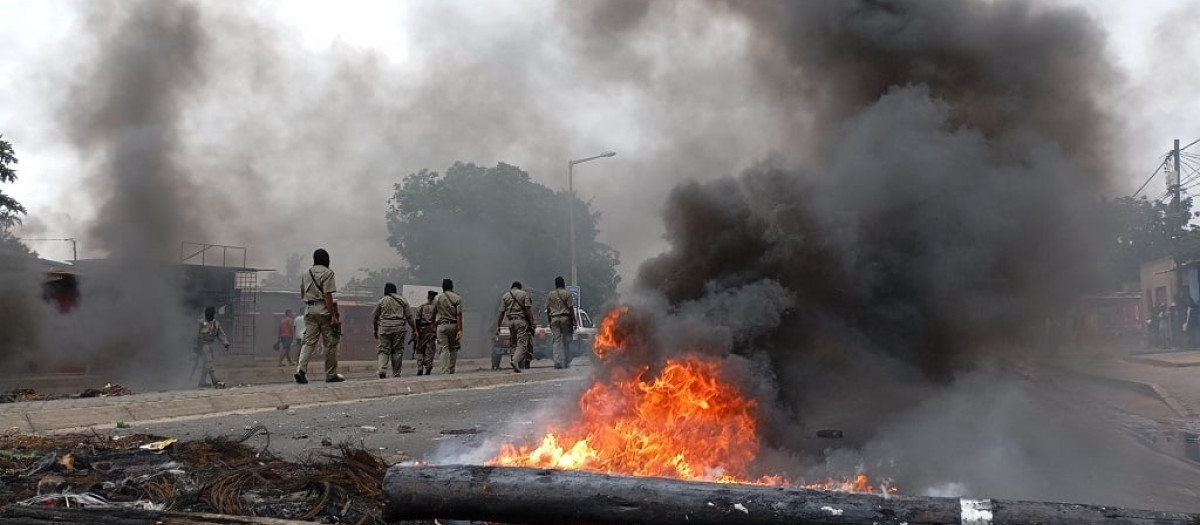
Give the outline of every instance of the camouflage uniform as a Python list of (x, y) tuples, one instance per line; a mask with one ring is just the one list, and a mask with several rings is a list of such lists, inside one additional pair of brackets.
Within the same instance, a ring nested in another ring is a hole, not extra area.
[(530, 296), (524, 290), (514, 287), (502, 295), (499, 313), (506, 317), (509, 330), (512, 363), (515, 369), (523, 362), (532, 358), (532, 336), (531, 332), (534, 328), (527, 322), (525, 308), (533, 306)]
[(546, 309), (550, 318), (550, 325), (552, 336), (553, 359), (556, 367), (565, 368), (569, 366), (570, 358), (570, 345), (573, 338), (572, 313), (574, 308), (573, 297), (565, 288), (557, 288), (547, 294)]
[(323, 293), (333, 293), (337, 291), (334, 272), (325, 266), (314, 265), (308, 272), (304, 272), (301, 277), (302, 291), (302, 298), (306, 306), (305, 313), (305, 330), (301, 350), (297, 365), (297, 373), (307, 373), (307, 367), (319, 339), (323, 341), (326, 349), (325, 356), (325, 373), (327, 381), (337, 376), (338, 368), (338, 351), (339, 336), (335, 335), (332, 324), (332, 313), (328, 311), (324, 302)]
[(226, 335), (217, 319), (210, 321), (202, 319), (199, 324), (196, 353), (202, 371), (198, 386), (203, 387), (208, 386), (205, 379), (211, 379), (212, 386), (219, 386), (220, 382), (216, 379), (214, 369), (214, 356), (212, 344), (219, 341), (227, 350), (230, 345)]
[(461, 343), (457, 336), (457, 332), (463, 328), (457, 324), (457, 316), (463, 312), (463, 302), (462, 297), (452, 291), (444, 291), (435, 298), (434, 305), (436, 316), (436, 342), (438, 358), (442, 374), (453, 374)]
[(415, 320), (418, 334), (414, 352), (414, 356), (417, 361), (418, 369), (418, 375), (430, 375), (432, 371), (433, 361), (436, 349), (436, 334), (435, 325), (436, 311), (433, 303), (429, 302), (418, 307)]
[(406, 300), (394, 294), (387, 294), (378, 301), (371, 314), (371, 319), (378, 324), (377, 339), (378, 365), (378, 373), (382, 376), (386, 375), (390, 363), (391, 375), (398, 378), (401, 374), (404, 346), (407, 336), (407, 324), (411, 316), (410, 307)]

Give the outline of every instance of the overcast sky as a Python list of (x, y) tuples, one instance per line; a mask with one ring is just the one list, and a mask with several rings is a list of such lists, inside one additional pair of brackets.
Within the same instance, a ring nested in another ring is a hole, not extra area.
[[(738, 82), (711, 78), (688, 100), (689, 114), (682, 118), (661, 93), (612, 76), (658, 73), (656, 61), (639, 70), (603, 61), (596, 64), (563, 58), (553, 48), (570, 45), (571, 31), (562, 7), (551, 1), (311, 1), (210, 3), (205, 7), (220, 14), (235, 11), (274, 30), (289, 79), (330, 74), (308, 63), (348, 56), (387, 74), (381, 81), (400, 98), (422, 88), (416, 79), (438, 72), (444, 62), (471, 65), (455, 69), (454, 82), (470, 84), (473, 70), (493, 82), (510, 69), (523, 76), (529, 99), (512, 103), (529, 105), (530, 121), (512, 125), (526, 131), (502, 140), (468, 140), (461, 145), (442, 140), (429, 126), (453, 117), (459, 126), (473, 119), (502, 128), (505, 119), (524, 118), (490, 108), (507, 100), (453, 100), (467, 91), (447, 88), (446, 97), (423, 97), (417, 110), (432, 115), (422, 130), (404, 130), (387, 138), (413, 144), (396, 145), (399, 158), (388, 176), (349, 179), (334, 190), (347, 194), (347, 207), (359, 211), (343, 228), (363, 231), (341, 246), (337, 232), (321, 232), (330, 239), (313, 241), (339, 250), (357, 266), (381, 267), (395, 265), (382, 220), (391, 186), (402, 174), (425, 168), (443, 170), (455, 160), (516, 163), (549, 187), (565, 187), (565, 160), (611, 149), (619, 156), (578, 167), (577, 191), (604, 215), (602, 238), (621, 251), (626, 284), (641, 261), (662, 249), (658, 206), (676, 180), (727, 175), (781, 148), (766, 130), (751, 125), (766, 109), (741, 99)], [(63, 134), (57, 114), (62, 103), (62, 84), (88, 61), (90, 41), (81, 38), (81, 3), (50, 0), (0, 0), (0, 132), (15, 145), (20, 159), (18, 183), (4, 187), (30, 210), (23, 236), (80, 237), (81, 258), (98, 254), (87, 238), (87, 225), (96, 212), (93, 195), (84, 184), (87, 168)], [(1091, 12), (1109, 32), (1108, 51), (1128, 80), (1113, 103), (1123, 126), (1119, 155), (1128, 176), (1127, 192), (1141, 184), (1176, 137), (1187, 142), (1200, 138), (1200, 62), (1200, 41), (1189, 30), (1200, 17), (1200, 3), (1181, 0), (1093, 0), (1070, 2)], [(310, 218), (282, 205), (317, 175), (277, 175), (298, 169), (277, 150), (246, 162), (261, 170), (273, 165), (271, 188), (281, 194), (258, 202), (262, 214), (287, 209), (258, 229), (215, 227), (206, 242), (250, 246), (251, 264), (280, 268), (287, 253), (310, 249), (295, 233)], [(644, 49), (668, 49), (683, 37), (704, 44), (689, 61), (663, 54), (690, 79), (706, 77), (705, 61), (727, 60), (724, 43), (738, 41), (738, 28), (690, 29), (686, 17), (675, 27), (664, 27), (661, 38), (639, 41)], [(258, 119), (249, 105), (232, 114), (219, 107), (239, 103), (216, 95), (204, 99), (189, 122), (189, 130), (221, 129), (239, 114)], [(33, 247), (48, 258), (69, 259), (67, 245), (41, 242)], [(242, 188), (216, 188), (238, 207), (254, 206), (256, 201), (237, 194)], [(219, 151), (224, 145), (210, 134), (188, 146)], [(343, 158), (330, 164), (354, 171), (356, 164)], [(223, 42), (220, 53), (235, 54), (235, 43)], [(531, 46), (546, 46), (527, 61)], [(704, 155), (719, 143), (723, 154)], [(1163, 192), (1162, 184), (1156, 181), (1151, 197)], [(255, 137), (268, 142), (270, 135), (258, 130)], [(237, 186), (236, 179), (220, 179), (222, 185)]]

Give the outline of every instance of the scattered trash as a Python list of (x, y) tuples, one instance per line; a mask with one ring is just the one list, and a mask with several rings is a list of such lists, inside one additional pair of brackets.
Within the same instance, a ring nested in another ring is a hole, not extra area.
[(133, 393), (129, 388), (116, 384), (110, 383), (99, 389), (92, 388), (86, 389), (76, 394), (65, 394), (41, 393), (29, 388), (18, 389), (0, 394), (0, 403), (6, 403), (32, 401), (43, 401), (73, 398), (85, 398), (119, 396), (129, 395)]
[(18, 505), (50, 507), (85, 508), (104, 508), (121, 507), (148, 510), (165, 510), (165, 505), (143, 500), (128, 502), (112, 502), (101, 496), (88, 492), (83, 493), (57, 493), (40, 496), (16, 502)]
[(287, 413), (289, 415), (296, 415), (296, 410), (288, 410)]
[(132, 394), (133, 392), (126, 387), (116, 384), (110, 383), (99, 389), (87, 389), (81, 392), (78, 397), (83, 398), (102, 397), (123, 396)]
[(746, 514), (749, 514), (749, 510), (743, 505), (740, 503), (735, 503), (733, 506), (734, 509), (742, 512)]
[(36, 491), (38, 495), (53, 493), (56, 493), (62, 490), (66, 484), (66, 480), (64, 477), (56, 475), (48, 475), (41, 478), (38, 483)]
[(294, 434), (291, 439), (297, 440), (301, 440), (310, 438), (308, 434), (304, 434), (300, 433), (302, 434)]
[(480, 433), (480, 430), (475, 428), (469, 428), (465, 429), (445, 429), (440, 432), (440, 434), (445, 435), (469, 435), (476, 434)]
[(320, 441), (327, 448), (299, 462), (284, 461), (269, 452), (268, 447), (258, 448), (262, 436), (271, 437), (264, 426), (257, 425), (234, 437), (209, 437), (191, 442), (143, 434), (126, 435), (118, 439), (100, 433), (48, 436), (0, 434), (0, 506), (13, 504), (68, 508), (126, 508), (226, 514), (314, 522), (382, 524), (382, 478), (389, 463), (412, 458), (406, 456), (363, 450), (347, 444), (334, 445), (328, 436)]
[(281, 404), (276, 407), (276, 410), (281, 410), (279, 411), (288, 410), (290, 406), (291, 405), (286, 404)]
[(401, 424), (396, 425), (396, 431), (399, 433), (413, 433), (417, 430), (415, 428), (407, 425)]
[(130, 427), (129, 423), (122, 421), (117, 421), (116, 424), (116, 428), (123, 429), (131, 428)]
[(167, 447), (178, 441), (177, 439), (165, 439), (167, 440), (158, 441), (141, 445), (138, 449), (147, 450), (153, 450), (151, 451), (163, 450)]
[(360, 427), (360, 430), (364, 432), (365, 433), (376, 433), (378, 430), (378, 428), (374, 426), (364, 425)]

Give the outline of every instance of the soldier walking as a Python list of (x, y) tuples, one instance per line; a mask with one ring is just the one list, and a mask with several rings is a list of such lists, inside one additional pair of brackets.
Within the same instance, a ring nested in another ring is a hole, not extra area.
[(330, 260), (329, 255), (325, 249), (316, 249), (313, 255), (314, 265), (301, 276), (301, 295), (306, 306), (305, 313), (305, 330), (296, 372), (294, 376), (296, 383), (307, 384), (307, 367), (315, 347), (319, 339), (325, 343), (325, 382), (342, 382), (345, 378), (338, 373), (338, 358), (337, 354), (341, 323), (333, 295), (337, 291), (334, 272), (329, 268)]
[(414, 337), (414, 357), (417, 361), (418, 371), (417, 375), (432, 375), (432, 368), (436, 347), (436, 332), (435, 328), (436, 312), (434, 301), (439, 292), (430, 289), (427, 294), (427, 302), (419, 306), (416, 313), (416, 333)]
[(216, 378), (213, 365), (214, 357), (212, 346), (217, 341), (223, 344), (225, 351), (229, 350), (230, 344), (219, 322), (215, 318), (215, 307), (207, 306), (204, 312), (204, 319), (200, 320), (195, 351), (202, 370), (198, 387), (203, 388), (210, 386), (207, 381), (211, 380), (211, 386), (215, 388), (222, 388), (225, 384)]
[(449, 279), (443, 279), (442, 286), (443, 292), (434, 299), (437, 352), (442, 374), (453, 374), (463, 335), (463, 301), (460, 295), (453, 292), (453, 281)]
[(574, 299), (571, 293), (565, 289), (565, 280), (560, 276), (555, 278), (555, 289), (547, 294), (546, 311), (549, 325), (552, 332), (553, 358), (556, 369), (568, 368), (571, 357), (569, 345), (573, 338), (576, 319)]
[(521, 373), (521, 363), (530, 358), (532, 341), (531, 332), (533, 328), (532, 301), (528, 294), (522, 289), (522, 284), (518, 281), (513, 281), (510, 290), (502, 295), (498, 314), (496, 334), (498, 334), (506, 318), (508, 323), (511, 353), (510, 358), (510, 364), (514, 372)]
[(410, 307), (405, 299), (397, 295), (396, 285), (392, 283), (385, 283), (384, 294), (377, 302), (371, 314), (374, 336), (377, 341), (378, 355), (378, 377), (382, 379), (387, 377), (387, 370), (390, 364), (392, 378), (401, 376), (404, 347), (408, 332), (407, 328), (412, 328), (415, 334), (416, 328), (411, 313)]

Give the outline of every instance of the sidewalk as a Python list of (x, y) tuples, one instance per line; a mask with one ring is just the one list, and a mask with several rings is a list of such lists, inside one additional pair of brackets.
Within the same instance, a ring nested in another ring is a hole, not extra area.
[(1169, 407), (1178, 418), (1195, 419), (1200, 413), (1200, 351), (1177, 351), (1169, 352), (1133, 355), (1124, 357), (1080, 356), (1073, 357), (1066, 366), (1072, 372), (1080, 374), (1158, 399)]
[(509, 371), (493, 372), (487, 359), (459, 360), (459, 372), (453, 375), (416, 376), (411, 372), (399, 378), (378, 379), (374, 374), (374, 364), (368, 373), (352, 372), (353, 376), (370, 378), (357, 379), (348, 374), (346, 382), (327, 384), (321, 381), (313, 381), (306, 385), (291, 383), (273, 383), (223, 389), (183, 390), (110, 397), (32, 401), (0, 404), (0, 432), (40, 433), (91, 428), (114, 428), (118, 422), (139, 423), (179, 417), (207, 415), (226, 412), (268, 410), (318, 404), (433, 392), (452, 389), (472, 388), (524, 382), (566, 380), (585, 376), (591, 369), (586, 366), (557, 371), (551, 367), (536, 367), (519, 374)]

